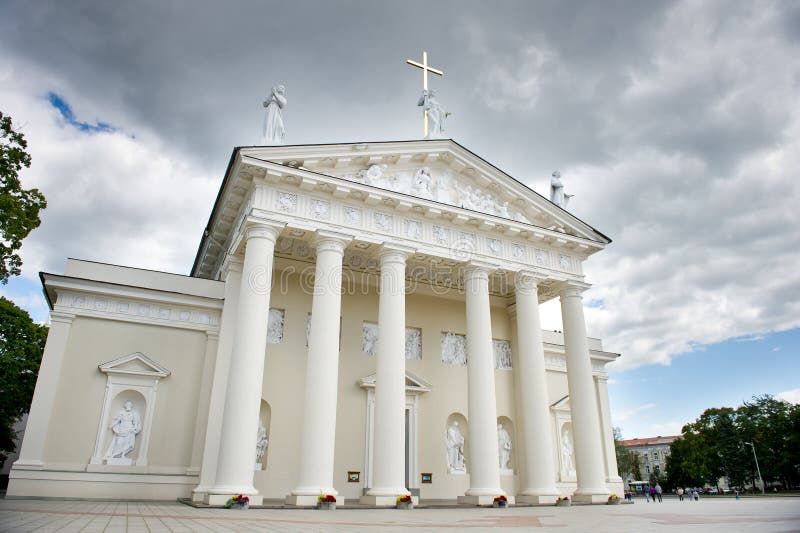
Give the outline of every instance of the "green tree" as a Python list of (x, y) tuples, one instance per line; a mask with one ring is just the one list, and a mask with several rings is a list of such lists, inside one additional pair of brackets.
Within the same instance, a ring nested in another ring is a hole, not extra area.
[(641, 473), (639, 459), (639, 455), (622, 444), (621, 428), (614, 427), (613, 431), (618, 470), (618, 474), (624, 479), (631, 477), (635, 480), (641, 480)]
[(687, 424), (683, 429), (683, 436), (675, 440), (670, 446), (670, 452), (667, 458), (665, 467), (666, 471), (666, 484), (670, 487), (702, 486), (714, 478), (708, 463), (708, 444), (705, 438), (693, 429), (691, 424)]
[(17, 275), (21, 272), (22, 260), (16, 252), (21, 247), (22, 241), (31, 231), (40, 225), (39, 210), (46, 208), (46, 200), (38, 189), (23, 189), (18, 174), (23, 167), (30, 167), (31, 157), (26, 151), (27, 143), (22, 133), (14, 131), (10, 117), (0, 112), (0, 283), (6, 284), (10, 276)]
[(4, 297), (0, 297), (0, 452), (9, 452), (14, 450), (14, 440), (13, 424), (29, 409), (47, 336), (48, 328), (34, 323), (29, 314)]

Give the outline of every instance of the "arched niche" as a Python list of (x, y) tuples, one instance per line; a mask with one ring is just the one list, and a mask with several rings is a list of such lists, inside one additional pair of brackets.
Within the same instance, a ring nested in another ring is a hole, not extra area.
[(449, 474), (454, 475), (465, 475), (467, 472), (467, 467), (469, 454), (468, 431), (468, 423), (466, 418), (462, 413), (454, 412), (448, 416), (445, 428), (445, 456)]
[[(515, 462), (517, 441), (514, 424), (509, 417), (502, 416), (497, 418), (498, 438), (499, 466), (501, 475), (513, 475), (516, 468), (516, 460)], [(505, 448), (507, 455), (507, 461), (504, 455)]]
[[(130, 466), (146, 466), (150, 432), (159, 381), (170, 375), (169, 371), (143, 354), (138, 352), (98, 365), (99, 371), (107, 375), (107, 380), (93, 455), (90, 460), (91, 465)], [(124, 409), (127, 402), (132, 402), (132, 409), (137, 415), (142, 428), (135, 437), (133, 449), (123, 457), (111, 458), (106, 457), (114, 435), (111, 427), (116, 419)]]
[(574, 481), (576, 477), (574, 449), (574, 440), (571, 420), (562, 423), (559, 429), (558, 435), (559, 441), (560, 471), (562, 481)]
[(266, 470), (268, 463), (270, 438), (271, 416), (271, 408), (268, 402), (262, 399), (261, 401), (259, 415), (259, 428), (257, 436), (255, 466), (255, 470)]

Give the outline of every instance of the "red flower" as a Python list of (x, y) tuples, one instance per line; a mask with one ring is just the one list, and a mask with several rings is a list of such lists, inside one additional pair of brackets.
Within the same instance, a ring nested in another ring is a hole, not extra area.
[(495, 496), (494, 501), (507, 501), (507, 497), (503, 495), (500, 496), (496, 497)]
[(336, 501), (336, 500), (335, 496), (329, 494), (327, 495), (326, 495), (323, 501), (326, 503), (335, 503)]

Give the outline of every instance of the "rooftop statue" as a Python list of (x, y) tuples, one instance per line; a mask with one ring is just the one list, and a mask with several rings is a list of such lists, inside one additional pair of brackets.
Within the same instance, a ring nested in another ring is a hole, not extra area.
[(266, 110), (262, 140), (263, 144), (269, 145), (282, 144), (285, 137), (285, 129), (282, 116), (282, 110), (285, 106), (287, 102), (285, 95), (285, 87), (282, 85), (272, 88), (270, 96), (262, 103)]
[(566, 209), (570, 198), (575, 195), (565, 194), (563, 183), (561, 179), (561, 175), (559, 171), (553, 171), (551, 179), (551, 187), (550, 198), (551, 202), (560, 207)]

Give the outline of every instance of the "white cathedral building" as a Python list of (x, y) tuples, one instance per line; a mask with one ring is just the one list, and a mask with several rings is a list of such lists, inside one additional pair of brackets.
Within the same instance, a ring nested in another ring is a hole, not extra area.
[[(51, 325), (19, 458), (11, 469), (8, 497), (59, 497), (192, 500), (217, 505), (238, 493), (249, 495), (253, 504), (276, 499), (291, 505), (314, 505), (319, 494), (334, 494), (339, 501), (394, 507), (397, 496), (485, 505), (501, 494), (518, 503), (546, 504), (565, 494), (577, 501), (605, 502), (610, 492), (620, 493), (608, 400), (606, 364), (618, 357), (587, 336), (581, 293), (588, 288), (581, 264), (611, 241), (606, 236), (451, 140), (235, 148), (189, 276), (69, 259), (63, 274), (40, 274), (51, 312)], [(564, 333), (541, 331), (539, 303), (560, 299)]]

